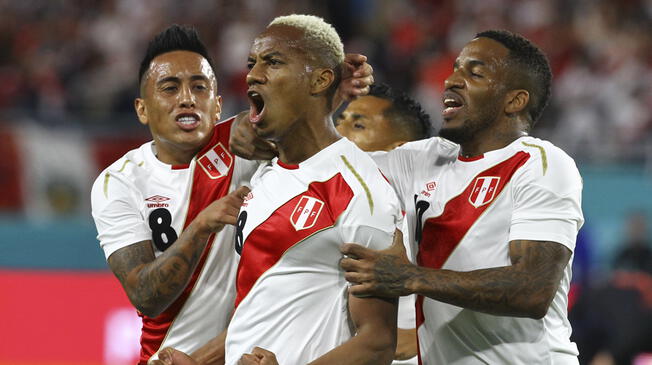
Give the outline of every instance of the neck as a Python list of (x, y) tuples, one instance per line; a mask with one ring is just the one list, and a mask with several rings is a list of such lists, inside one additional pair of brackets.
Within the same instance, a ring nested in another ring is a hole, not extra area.
[(154, 145), (154, 152), (156, 157), (162, 162), (171, 165), (180, 165), (189, 164), (192, 160), (195, 155), (200, 151), (198, 150), (184, 150), (172, 147), (172, 149), (164, 148), (170, 146), (165, 146), (161, 143), (155, 140)]
[(460, 144), (460, 155), (467, 157), (471, 157), (478, 156), (491, 151), (500, 149), (505, 147), (520, 137), (528, 135), (526, 131), (520, 130), (514, 130), (512, 131), (504, 132), (490, 131), (490, 135), (483, 134), (476, 136), (471, 140)]
[(328, 146), (341, 138), (334, 126), (330, 115), (322, 115), (321, 116), (307, 119), (306, 121), (300, 121), (296, 123), (297, 127), (287, 133), (284, 138), (277, 142), (279, 153), (279, 160), (284, 163), (289, 164), (298, 164), (306, 160)]

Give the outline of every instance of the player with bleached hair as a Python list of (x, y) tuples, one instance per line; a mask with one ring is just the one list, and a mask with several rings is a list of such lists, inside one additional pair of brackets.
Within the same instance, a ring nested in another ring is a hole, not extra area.
[[(275, 19), (253, 42), (248, 61), (250, 71), (247, 77), (251, 105), (249, 121), (256, 135), (274, 142), (278, 147), (279, 156), (258, 169), (252, 180), (252, 190), (240, 211), (236, 225), (235, 246), (241, 257), (237, 275), (236, 309), (228, 327), (225, 345), (225, 364), (391, 364), (396, 345), (396, 299), (358, 298), (347, 294), (348, 286), (339, 264), (342, 242), (360, 242), (368, 248), (381, 249), (391, 246), (396, 228), (403, 221), (398, 199), (369, 156), (337, 133), (330, 115), (333, 94), (339, 82), (338, 71), (343, 56), (340, 38), (332, 27), (317, 17), (294, 15)], [(160, 353), (161, 363), (194, 364), (193, 360), (170, 348)]]

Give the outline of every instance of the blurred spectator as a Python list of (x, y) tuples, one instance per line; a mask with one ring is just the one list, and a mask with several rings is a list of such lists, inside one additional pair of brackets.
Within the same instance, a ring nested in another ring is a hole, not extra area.
[(616, 256), (614, 263), (614, 271), (610, 279), (605, 283), (596, 287), (581, 291), (575, 305), (571, 309), (569, 318), (573, 324), (573, 339), (580, 349), (580, 363), (598, 365), (632, 364), (639, 354), (652, 351), (652, 277), (652, 254), (646, 216), (643, 212), (637, 211), (630, 214), (625, 221), (625, 237), (620, 251)]
[(647, 224), (647, 215), (643, 212), (633, 212), (626, 218), (626, 227), (625, 238), (623, 242), (620, 246), (620, 251), (615, 255), (614, 266), (614, 270), (639, 271), (645, 272), (652, 275), (652, 245)]

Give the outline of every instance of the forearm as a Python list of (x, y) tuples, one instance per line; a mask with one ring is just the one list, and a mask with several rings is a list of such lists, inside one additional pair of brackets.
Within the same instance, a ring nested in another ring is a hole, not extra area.
[(198, 229), (197, 224), (193, 223), (186, 228), (174, 244), (154, 260), (132, 271), (127, 278), (126, 287), (132, 303), (144, 314), (151, 317), (157, 316), (171, 305), (183, 291), (188, 283), (198, 263), (211, 232)]
[(548, 278), (518, 269), (514, 266), (501, 267), (463, 272), (447, 270), (437, 270), (420, 267), (415, 267), (411, 270), (411, 278), (407, 285), (410, 292), (464, 308), (495, 315), (537, 318), (544, 316), (551, 301), (550, 290), (546, 290), (546, 286), (555, 285)]
[(389, 333), (382, 333), (386, 331), (368, 331), (365, 333), (359, 333), (341, 345), (337, 347), (310, 363), (310, 365), (343, 364), (341, 365), (358, 365), (367, 364), (371, 365), (390, 364), (393, 360), (396, 344), (396, 338)]
[(223, 365), (225, 361), (225, 347), (226, 329), (221, 334), (214, 338), (206, 344), (191, 354), (191, 357), (200, 365)]

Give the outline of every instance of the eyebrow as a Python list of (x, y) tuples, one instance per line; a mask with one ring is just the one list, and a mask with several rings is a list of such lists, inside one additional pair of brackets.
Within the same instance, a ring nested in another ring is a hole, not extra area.
[[(181, 81), (182, 80), (178, 77), (174, 76), (169, 76), (157, 81), (156, 85), (160, 85), (163, 84), (167, 82), (171, 82), (180, 83)], [(209, 80), (206, 76), (202, 75), (192, 75), (190, 78), (191, 81), (198, 81), (196, 80), (205, 81), (209, 81)]]
[[(486, 66), (486, 64), (485, 62), (480, 60), (473, 59), (467, 62), (469, 66), (469, 67), (480, 66)], [(458, 68), (460, 63), (459, 60), (456, 59), (453, 65), (453, 68)]]

